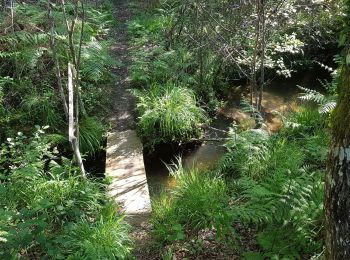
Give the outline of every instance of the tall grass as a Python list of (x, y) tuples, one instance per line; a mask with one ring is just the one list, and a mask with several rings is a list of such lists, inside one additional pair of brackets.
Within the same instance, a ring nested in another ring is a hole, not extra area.
[(105, 132), (105, 128), (102, 123), (98, 120), (94, 118), (90, 117), (85, 117), (82, 121), (80, 125), (80, 139), (81, 151), (83, 154), (87, 154), (91, 155), (95, 153), (101, 149), (102, 148), (102, 144), (103, 136)]
[(137, 107), (140, 115), (138, 125), (140, 135), (147, 145), (152, 146), (158, 143), (165, 142), (186, 142), (191, 140), (191, 138), (198, 138), (202, 133), (200, 126), (208, 120), (203, 109), (199, 107), (193, 91), (186, 88), (177, 86), (172, 83), (168, 83), (166, 86), (154, 85), (148, 90), (134, 90), (133, 93), (137, 97), (138, 101)]
[(215, 227), (218, 232), (225, 232), (226, 235), (231, 230), (227, 215), (226, 208), (228, 201), (228, 187), (223, 179), (211, 172), (201, 173), (196, 170), (186, 171), (182, 168), (181, 163), (180, 165), (172, 170), (172, 174), (176, 179), (177, 184), (170, 196), (165, 194), (153, 201), (152, 223), (154, 227), (153, 233), (159, 244), (168, 243), (186, 239), (186, 234), (190, 234), (193, 232), (197, 232), (202, 229)]

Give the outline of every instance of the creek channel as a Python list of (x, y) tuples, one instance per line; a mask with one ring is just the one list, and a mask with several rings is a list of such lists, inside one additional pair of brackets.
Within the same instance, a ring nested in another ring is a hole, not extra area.
[[(157, 197), (163, 192), (169, 192), (176, 184), (175, 178), (170, 175), (167, 165), (177, 162), (177, 158), (180, 156), (184, 169), (196, 168), (200, 171), (210, 170), (216, 166), (221, 157), (225, 154), (226, 150), (224, 141), (214, 140), (226, 137), (225, 131), (228, 131), (234, 121), (243, 127), (248, 129), (254, 126), (254, 121), (249, 115), (240, 109), (240, 95), (232, 94), (226, 101), (224, 106), (218, 110), (216, 116), (212, 118), (211, 125), (206, 131), (205, 138), (210, 140), (199, 144), (186, 145), (181, 147), (169, 145), (160, 145), (150, 154), (144, 151), (144, 160), (151, 197)], [(278, 114), (286, 114), (289, 112), (296, 111), (300, 106), (301, 102), (298, 96), (301, 91), (297, 86), (305, 87), (318, 90), (323, 93), (325, 90), (318, 79), (329, 79), (329, 76), (323, 71), (315, 71), (311, 70), (307, 72), (299, 73), (288, 79), (282, 77), (274, 79), (264, 91), (262, 104), (263, 108), (262, 114), (265, 120), (265, 124), (271, 133), (276, 132), (282, 127), (282, 120)]]

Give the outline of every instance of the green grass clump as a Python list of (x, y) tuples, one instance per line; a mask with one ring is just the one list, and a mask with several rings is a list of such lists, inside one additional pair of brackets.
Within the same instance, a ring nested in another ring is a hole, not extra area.
[(175, 142), (180, 143), (189, 141), (193, 138), (198, 138), (202, 133), (200, 126), (208, 120), (203, 109), (199, 107), (193, 91), (189, 89), (169, 83), (165, 86), (155, 85), (148, 90), (134, 90), (134, 93), (138, 100), (138, 110), (140, 115), (138, 125), (139, 133), (146, 145), (152, 147), (156, 144), (164, 142), (164, 143)]
[(82, 121), (80, 125), (79, 134), (80, 132), (80, 148), (82, 153), (85, 154), (93, 154), (101, 149), (102, 145), (103, 136), (105, 132), (105, 128), (102, 123), (98, 120), (94, 118), (90, 117), (85, 117)]
[(165, 194), (162, 195), (157, 199), (153, 201), (152, 223), (154, 227), (153, 233), (157, 242), (161, 244), (165, 244), (180, 240), (185, 240), (187, 235), (205, 228), (214, 228), (223, 235), (228, 233), (231, 229), (226, 210), (228, 199), (228, 187), (223, 179), (210, 172), (205, 173), (201, 173), (195, 170), (184, 171), (181, 166), (171, 172), (176, 178), (177, 184), (170, 196)]
[(132, 248), (132, 244), (129, 235), (128, 237), (129, 227), (125, 223), (122, 217), (115, 214), (115, 205), (111, 203), (103, 208), (101, 213), (94, 222), (84, 219), (66, 228), (62, 236), (63, 240), (60, 246), (64, 247), (64, 252), (69, 255), (73, 259), (126, 259), (131, 256), (130, 252)]

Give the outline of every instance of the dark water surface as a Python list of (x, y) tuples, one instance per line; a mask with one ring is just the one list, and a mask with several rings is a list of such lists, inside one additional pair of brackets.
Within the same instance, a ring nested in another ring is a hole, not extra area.
[[(176, 183), (175, 179), (169, 175), (169, 171), (166, 165), (177, 163), (178, 157), (181, 157), (182, 164), (185, 169), (197, 168), (197, 169), (205, 171), (215, 167), (218, 161), (226, 151), (223, 141), (205, 141), (201, 144), (191, 145), (183, 147), (179, 147), (168, 145), (162, 145), (156, 148), (156, 150), (153, 154), (144, 153), (144, 160), (151, 197), (159, 195), (163, 191), (169, 191)], [(219, 139), (226, 136), (222, 131), (223, 130), (227, 130), (232, 123), (232, 119), (219, 115), (212, 120), (212, 127), (221, 131), (218, 131), (211, 128), (207, 130), (206, 137), (208, 139)]]

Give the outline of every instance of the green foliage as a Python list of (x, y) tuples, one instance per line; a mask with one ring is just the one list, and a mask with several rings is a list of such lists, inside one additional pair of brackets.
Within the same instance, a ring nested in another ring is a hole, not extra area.
[(231, 132), (231, 140), (227, 143), (227, 147), (229, 148), (231, 152), (227, 153), (220, 161), (218, 168), (219, 173), (228, 173), (232, 174), (237, 173), (246, 174), (252, 176), (258, 176), (262, 173), (264, 166), (262, 162), (266, 161), (270, 155), (269, 156), (268, 143), (268, 138), (267, 134), (259, 130), (250, 130), (238, 135), (237, 136), (235, 132)]
[(83, 154), (88, 153), (93, 154), (101, 149), (102, 144), (103, 136), (105, 132), (105, 129), (101, 122), (97, 120), (94, 118), (89, 117), (85, 117), (80, 124), (79, 132), (80, 134), (80, 147), (81, 151)]
[(312, 101), (319, 105), (319, 112), (323, 114), (328, 113), (329, 113), (335, 108), (336, 104), (336, 96), (326, 96), (315, 90), (310, 89), (299, 86), (298, 86), (304, 93), (303, 95), (299, 97), (301, 100), (306, 101)]
[(56, 162), (57, 151), (51, 147), (43, 133), (43, 129), (39, 128), (32, 138), (26, 138), (21, 132), (14, 138), (8, 138), (6, 143), (1, 145), (0, 163), (1, 173), (0, 194), (2, 198), (1, 202), (0, 227), (1, 233), (0, 252), (1, 258), (7, 259), (15, 257), (23, 257), (36, 258), (51, 257), (57, 259), (75, 258), (98, 259), (115, 258), (116, 256), (124, 258), (131, 253), (130, 241), (127, 234), (128, 230), (121, 217), (115, 214), (115, 205), (110, 203), (103, 191), (103, 184), (90, 180), (84, 180), (79, 177), (75, 168), (68, 159), (62, 158), (61, 162)]
[(305, 135), (313, 135), (317, 130), (324, 129), (326, 125), (326, 119), (325, 115), (320, 114), (317, 108), (310, 106), (300, 106), (299, 111), (291, 113), (288, 117), (284, 119), (284, 123), (285, 127), (282, 129), (281, 133), (292, 138), (305, 137)]
[(164, 86), (158, 85), (154, 85), (148, 90), (134, 90), (133, 92), (139, 101), (137, 105), (140, 116), (138, 125), (139, 127), (139, 133), (146, 144), (151, 147), (158, 143), (165, 142), (185, 142), (190, 140), (191, 138), (200, 136), (202, 132), (200, 128), (200, 125), (206, 122), (207, 118), (203, 109), (198, 106), (194, 93), (189, 89), (169, 83)]
[(46, 91), (48, 92), (40, 93), (36, 90), (35, 90), (24, 97), (22, 101), (23, 117), (23, 121), (27, 121), (29, 125), (31, 122), (35, 122), (41, 125), (50, 125), (53, 129), (57, 129), (63, 124), (64, 120), (62, 116), (62, 112), (60, 108), (59, 100), (54, 96), (56, 95), (53, 90), (49, 89)]
[(110, 72), (110, 68), (119, 64), (116, 61), (110, 54), (110, 50), (111, 42), (108, 41), (100, 42), (95, 39), (87, 43), (82, 50), (82, 55), (81, 74), (83, 78), (86, 82), (102, 83), (107, 82), (112, 76)]
[[(66, 134), (67, 123), (64, 116), (62, 102), (58, 90), (52, 51), (50, 47), (50, 23), (47, 17), (47, 2), (39, 1), (39, 3), (19, 2), (15, 4), (14, 29), (11, 28), (11, 21), (8, 16), (4, 15), (0, 28), (7, 33), (0, 35), (0, 44), (1, 54), (0, 63), (1, 71), (0, 75), (1, 101), (0, 109), (2, 120), (1, 134), (12, 134), (12, 131), (21, 130), (27, 125), (50, 125), (50, 131), (55, 133)], [(117, 63), (111, 55), (110, 50), (111, 43), (108, 39), (109, 30), (114, 23), (111, 5), (107, 0), (97, 6), (91, 3), (85, 3), (86, 19), (84, 27), (80, 72), (81, 84), (81, 97), (86, 111), (90, 117), (104, 115), (109, 90), (108, 86), (112, 85), (113, 78), (110, 71)], [(52, 10), (52, 15), (55, 21), (55, 30), (54, 34), (57, 52), (63, 82), (65, 86), (68, 60), (68, 39), (66, 26), (61, 5), (53, 3)], [(89, 127), (83, 122), (83, 133), (91, 140), (82, 140), (87, 141), (84, 148), (86, 152), (93, 153), (98, 145), (95, 139), (92, 143), (91, 136), (101, 134), (100, 126), (93, 128)], [(78, 50), (80, 28), (82, 24), (80, 16), (76, 21), (76, 29), (73, 36), (76, 50)], [(66, 2), (68, 19), (72, 19), (73, 9), (73, 4)], [(90, 129), (97, 130), (98, 134), (86, 132)]]
[(180, 167), (173, 169), (172, 173), (176, 179), (176, 186), (170, 196), (164, 195), (158, 200), (153, 203), (154, 207), (153, 217), (154, 233), (157, 243), (165, 244), (180, 240), (188, 240), (192, 234), (204, 228), (215, 228), (218, 238), (236, 237), (236, 233), (242, 236), (246, 234), (235, 231), (234, 227), (242, 225), (248, 228), (253, 228), (256, 233), (256, 241), (261, 249), (257, 252), (248, 252), (243, 256), (249, 259), (298, 259), (302, 257), (315, 255), (322, 251), (323, 216), (323, 166), (325, 162), (328, 143), (328, 134), (325, 130), (324, 117), (315, 109), (304, 109), (290, 116), (292, 121), (301, 126), (295, 128), (287, 127), (274, 136), (269, 136), (265, 131), (253, 129), (240, 133), (231, 130), (230, 139), (227, 144), (228, 152), (222, 159), (216, 169), (209, 173), (205, 173), (194, 170), (186, 172)]
[(206, 59), (204, 71), (204, 62), (199, 65), (197, 49), (185, 45), (171, 43), (175, 33), (172, 29), (174, 16), (165, 9), (161, 8), (145, 14), (138, 14), (129, 24), (129, 32), (132, 37), (132, 53), (131, 78), (134, 86), (141, 87), (150, 86), (156, 84), (166, 85), (169, 81), (174, 82), (178, 85), (193, 89), (197, 96), (207, 103), (209, 111), (213, 111), (218, 108), (219, 101), (213, 86), (217, 84), (221, 79), (220, 72), (221, 68), (219, 60), (213, 55)]
[(328, 135), (324, 127), (324, 121), (316, 109), (305, 109), (293, 114), (291, 119), (298, 128), (286, 128), (280, 133), (268, 139), (263, 135), (255, 130), (244, 132), (235, 137), (227, 144), (231, 150), (222, 160), (218, 169), (220, 173), (230, 176), (238, 176), (233, 182), (233, 195), (237, 202), (232, 207), (230, 212), (234, 221), (256, 226), (258, 230), (258, 242), (262, 249), (262, 253), (257, 254), (262, 258), (299, 258), (305, 254), (312, 255), (320, 252), (322, 248), (320, 239), (323, 228), (323, 172), (319, 170), (325, 162), (328, 144)]
[(62, 236), (57, 241), (64, 248), (65, 254), (69, 255), (68, 259), (126, 259), (130, 256), (130, 252), (132, 248), (130, 239), (128, 235), (128, 227), (124, 222), (123, 218), (115, 214), (115, 205), (111, 204), (106, 206), (102, 209), (102, 213), (94, 222), (84, 219), (72, 225), (68, 226), (64, 231)]
[(232, 234), (232, 230), (230, 222), (230, 218), (227, 213), (226, 208), (228, 201), (228, 187), (223, 179), (210, 172), (205, 173), (201, 173), (195, 170), (189, 171), (184, 171), (180, 164), (171, 171), (176, 180), (176, 186), (172, 192), (170, 197), (165, 194), (153, 202), (152, 223), (154, 227), (153, 233), (157, 242), (163, 244), (185, 239), (187, 233), (195, 232), (205, 228), (210, 228), (214, 227), (218, 232), (221, 237)]

